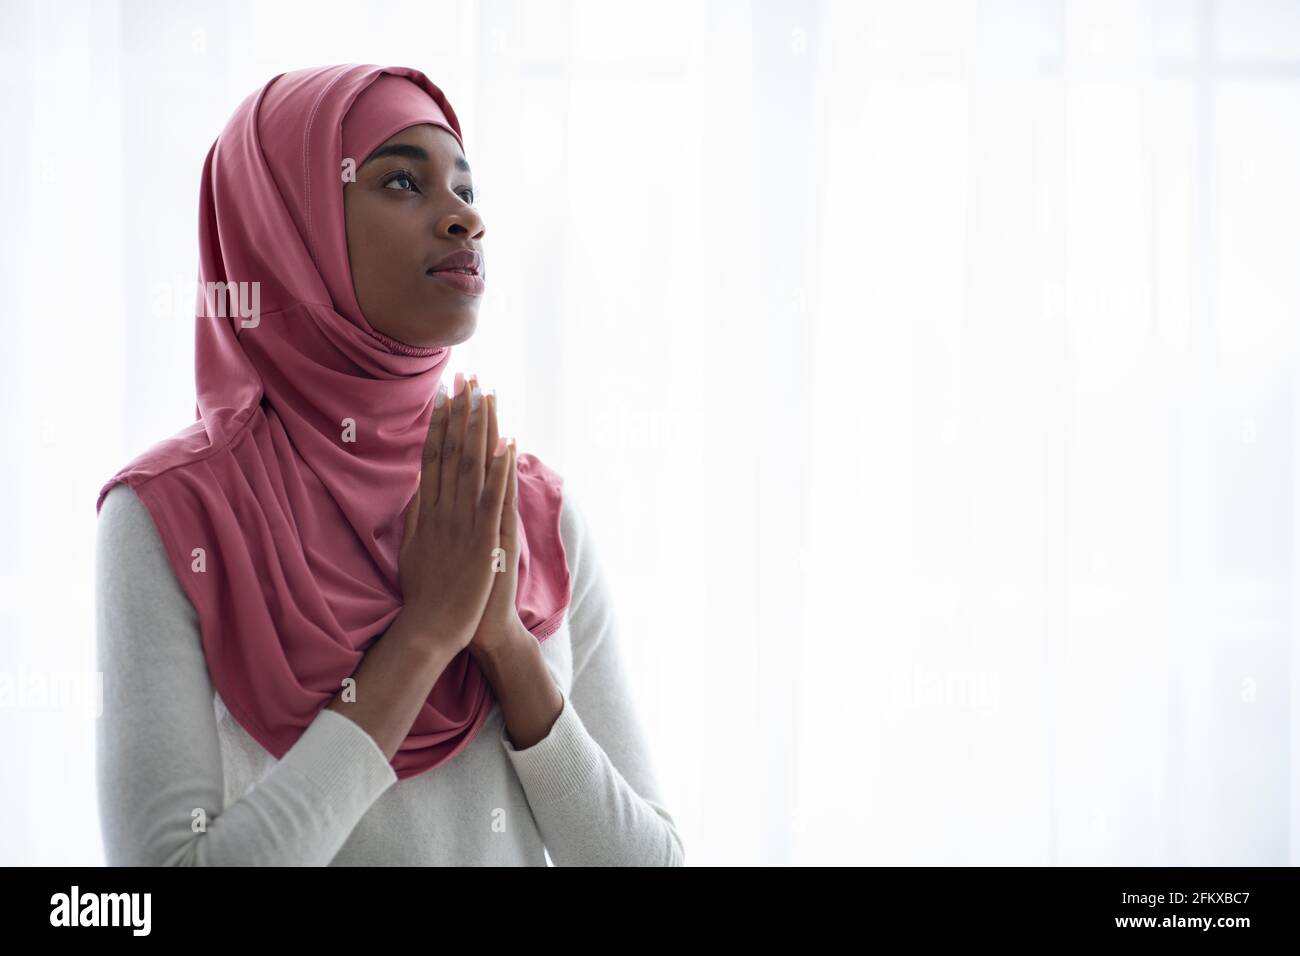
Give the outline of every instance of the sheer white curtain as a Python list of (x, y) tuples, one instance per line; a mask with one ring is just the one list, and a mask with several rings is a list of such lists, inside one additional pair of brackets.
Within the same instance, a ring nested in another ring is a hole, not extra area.
[(4, 534), (0, 556), (0, 741), (9, 785), (0, 792), (0, 862), (99, 862), (91, 719), (47, 690), (59, 677), (93, 672), (93, 499), (100, 484), (130, 456), (191, 421), (196, 198), (202, 157), (232, 109), (272, 74), (342, 60), (416, 65), (445, 89), (461, 117), (486, 219), (493, 281), (476, 335), (452, 361), (499, 388), (505, 429), (562, 472), (589, 514), (614, 590), (632, 685), (691, 863), (962, 863), (1280, 864), (1300, 862), (1295, 450), (1300, 447), (1297, 328), (1300, 317), (1300, 5), (1290, 2), (1030, 2), (730, 2), (166, 3), (123, 2), (6, 5), (0, 121), (10, 173), (0, 270), (6, 288)]

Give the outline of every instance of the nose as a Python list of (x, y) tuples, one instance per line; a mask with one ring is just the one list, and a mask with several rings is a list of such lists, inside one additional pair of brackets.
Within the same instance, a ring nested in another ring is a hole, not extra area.
[(446, 214), (439, 220), (437, 229), (438, 235), (459, 238), (468, 236), (475, 240), (481, 240), (486, 232), (485, 225), (481, 216), (476, 209), (467, 205)]

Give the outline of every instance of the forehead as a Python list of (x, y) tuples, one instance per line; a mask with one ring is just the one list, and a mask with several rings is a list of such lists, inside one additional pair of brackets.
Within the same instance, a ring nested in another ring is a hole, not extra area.
[(469, 167), (459, 143), (449, 130), (433, 124), (418, 124), (398, 131), (382, 143), (366, 158), (366, 162), (388, 155), (398, 155), (419, 161), (438, 160), (453, 162), (457, 168), (468, 171)]

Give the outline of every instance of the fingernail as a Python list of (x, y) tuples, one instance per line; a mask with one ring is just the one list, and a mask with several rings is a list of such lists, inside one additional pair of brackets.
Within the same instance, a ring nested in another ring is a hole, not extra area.
[(455, 375), (451, 397), (454, 398), (462, 392), (464, 381), (464, 376), (462, 372), (458, 371)]
[(481, 401), (482, 394), (476, 381), (471, 380), (471, 388), (470, 393), (472, 410), (478, 410)]
[(505, 436), (500, 436), (492, 457), (500, 457), (505, 451), (507, 443)]
[(434, 408), (438, 409), (442, 408), (446, 401), (447, 393), (447, 388), (445, 383), (440, 383), (438, 390), (436, 394)]

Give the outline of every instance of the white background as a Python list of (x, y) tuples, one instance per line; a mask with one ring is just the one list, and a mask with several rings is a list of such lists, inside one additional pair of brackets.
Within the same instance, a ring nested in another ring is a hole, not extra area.
[(24, 679), (94, 670), (94, 501), (101, 483), (134, 455), (193, 421), (192, 312), (200, 164), (241, 99), (278, 72), (339, 61), (416, 66), (446, 91), (462, 120), (484, 214), (492, 281), (475, 338), (455, 350), (451, 365), (499, 388), (504, 430), (561, 472), (588, 512), (614, 591), (636, 699), (690, 864), (1293, 864), (1300, 861), (1300, 661), (1297, 657), (1300, 250), (1300, 3), (1285, 0), (784, 2), (117, 2), (6, 3), (0, 16), (4, 190), (0, 253), (3, 304), (0, 606), (0, 863), (102, 863), (95, 796), (93, 715), (16, 693)]

